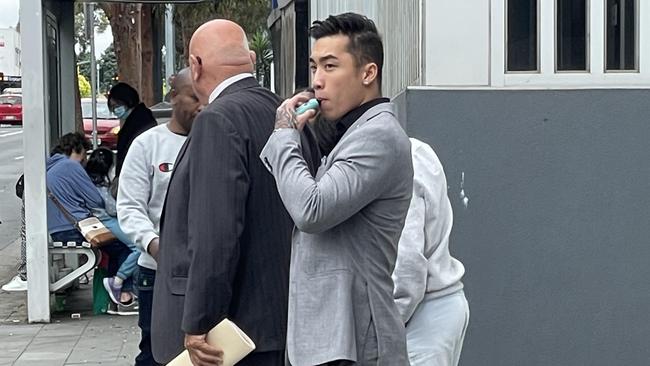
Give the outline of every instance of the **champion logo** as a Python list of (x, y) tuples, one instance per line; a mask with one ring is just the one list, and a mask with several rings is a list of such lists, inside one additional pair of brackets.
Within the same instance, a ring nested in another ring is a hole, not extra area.
[(173, 169), (173, 163), (161, 163), (159, 166), (159, 170), (164, 173), (169, 172), (171, 172)]

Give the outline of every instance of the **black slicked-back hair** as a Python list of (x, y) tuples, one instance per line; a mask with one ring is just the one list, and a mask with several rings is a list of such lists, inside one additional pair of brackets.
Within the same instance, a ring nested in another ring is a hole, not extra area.
[(365, 16), (355, 13), (350, 12), (331, 16), (326, 19), (321, 21), (314, 21), (310, 29), (310, 36), (316, 40), (324, 37), (338, 35), (346, 35), (349, 39), (348, 52), (354, 56), (359, 67), (370, 62), (375, 63), (378, 69), (377, 78), (380, 88), (381, 84), (384, 54), (382, 40), (373, 21)]

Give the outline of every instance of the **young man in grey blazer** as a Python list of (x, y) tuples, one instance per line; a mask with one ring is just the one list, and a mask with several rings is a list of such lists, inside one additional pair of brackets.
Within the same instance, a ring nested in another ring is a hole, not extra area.
[[(351, 12), (314, 22), (310, 32), (315, 41), (310, 59), (314, 94), (303, 93), (285, 101), (277, 110), (275, 130), (261, 153), (261, 159), (274, 176), (282, 200), (297, 227), (293, 234), (290, 276), (287, 351), (292, 366), (321, 365), (408, 365), (404, 327), (393, 299), (393, 282), (391, 277), (397, 254), (397, 245), (407, 212), (412, 192), (413, 172), (409, 140), (396, 118), (396, 108), (387, 98), (381, 98), (381, 78), (383, 59), (383, 45), (374, 23), (366, 17)], [(331, 152), (323, 159), (315, 176), (309, 173), (301, 147), (299, 132), (316, 113), (312, 110), (297, 116), (295, 108), (314, 96), (319, 100), (321, 117), (336, 124), (336, 134)]]

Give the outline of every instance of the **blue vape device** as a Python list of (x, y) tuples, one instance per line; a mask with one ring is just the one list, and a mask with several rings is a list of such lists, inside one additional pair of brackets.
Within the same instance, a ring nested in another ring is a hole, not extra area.
[(302, 114), (311, 109), (317, 109), (319, 108), (319, 104), (317, 99), (313, 98), (296, 108), (296, 114), (298, 115)]

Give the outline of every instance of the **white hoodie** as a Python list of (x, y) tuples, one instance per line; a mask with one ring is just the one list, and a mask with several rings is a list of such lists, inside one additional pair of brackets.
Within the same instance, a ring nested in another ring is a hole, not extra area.
[(120, 227), (142, 252), (137, 264), (156, 271), (157, 265), (153, 257), (148, 254), (147, 249), (152, 240), (159, 237), (159, 226), (163, 207), (169, 183), (177, 156), (187, 137), (170, 132), (167, 123), (150, 129), (139, 135), (132, 143), (123, 164), (119, 179), (119, 186), (117, 200), (117, 211)]
[(465, 270), (461, 262), (451, 256), (449, 250), (449, 238), (453, 223), (453, 212), (447, 193), (447, 183), (443, 168), (436, 154), (430, 146), (416, 139), (411, 138), (411, 144), (414, 174), (413, 193), (405, 224), (398, 246), (398, 254), (393, 274), (395, 302), (405, 323), (410, 319), (416, 308), (425, 297), (440, 297), (458, 291), (464, 287), (461, 280)]

